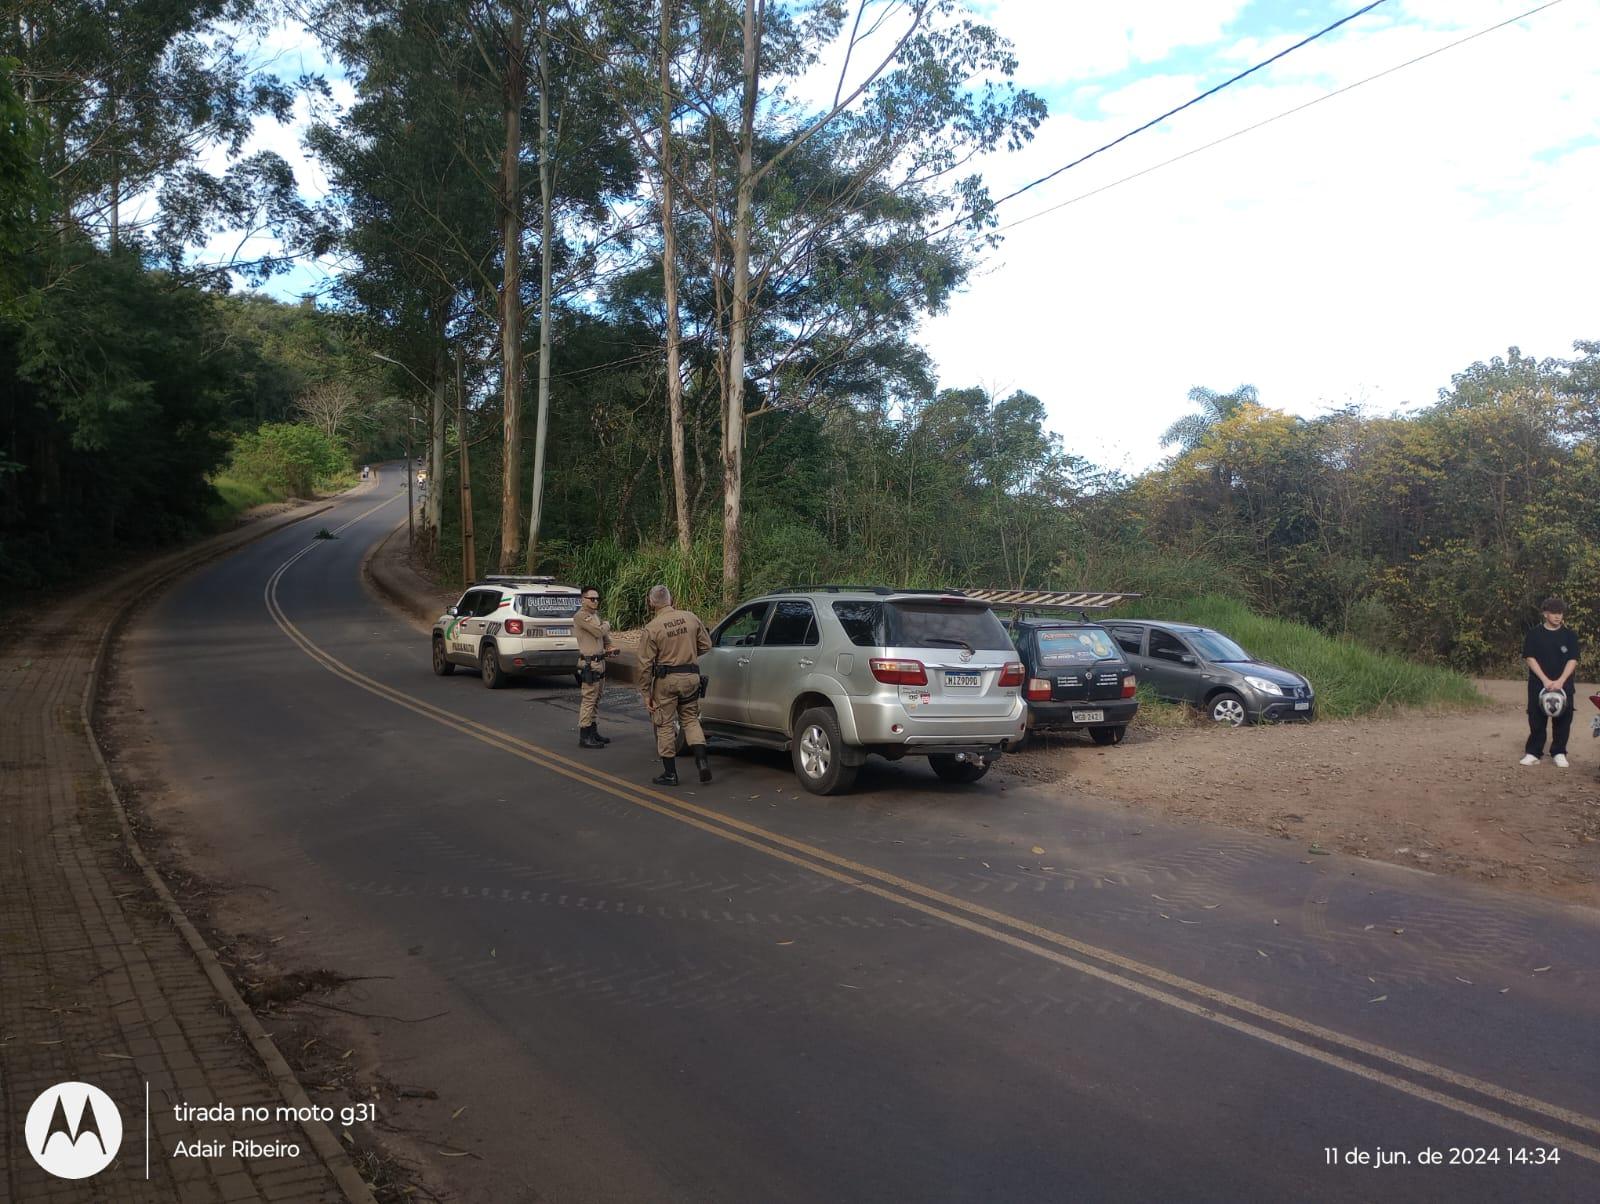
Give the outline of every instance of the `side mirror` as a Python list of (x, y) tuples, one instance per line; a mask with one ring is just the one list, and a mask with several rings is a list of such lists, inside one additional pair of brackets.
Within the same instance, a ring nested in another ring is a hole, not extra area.
[(1198, 659), (1195, 655), (1185, 653), (1179, 658), (1182, 664), (1189, 666), (1195, 666), (1199, 664)]
[(448, 608), (447, 613), (453, 617), (459, 617), (459, 610), (457, 606), (453, 605)]

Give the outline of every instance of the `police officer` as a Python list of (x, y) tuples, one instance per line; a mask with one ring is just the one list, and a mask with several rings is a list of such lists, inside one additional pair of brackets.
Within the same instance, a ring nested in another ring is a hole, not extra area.
[(655, 730), (657, 749), (663, 765), (663, 773), (652, 780), (655, 785), (678, 786), (675, 758), (674, 717), (680, 722), (687, 745), (693, 753), (702, 784), (712, 780), (703, 731), (699, 719), (699, 656), (711, 649), (709, 633), (697, 615), (674, 608), (671, 595), (666, 585), (656, 585), (649, 590), (648, 601), (652, 616), (644, 628), (638, 655), (641, 690)]
[(603, 748), (611, 741), (599, 734), (597, 725), (598, 705), (603, 692), (607, 658), (618, 655), (610, 636), (611, 624), (599, 616), (600, 596), (597, 587), (587, 586), (581, 590), (581, 606), (573, 620), (574, 630), (579, 651), (580, 706), (579, 710), (580, 746), (584, 748)]

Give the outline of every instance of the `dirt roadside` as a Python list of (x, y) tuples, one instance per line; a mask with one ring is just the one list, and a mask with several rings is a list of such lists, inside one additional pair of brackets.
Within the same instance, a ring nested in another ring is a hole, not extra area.
[(1054, 735), (1000, 762), (1002, 772), (1034, 782), (1050, 782), (1147, 808), (1165, 817), (1272, 833), (1306, 847), (1360, 856), (1440, 873), (1456, 874), (1573, 903), (1600, 907), (1600, 742), (1589, 735), (1590, 686), (1580, 686), (1571, 744), (1572, 768), (1557, 770), (1548, 757), (1537, 767), (1519, 767), (1526, 731), (1524, 686), (1516, 681), (1483, 681), (1478, 684), (1493, 705), (1468, 713), (1405, 712), (1393, 717), (1234, 729), (1135, 726), (1122, 746), (1100, 749), (1078, 734)]

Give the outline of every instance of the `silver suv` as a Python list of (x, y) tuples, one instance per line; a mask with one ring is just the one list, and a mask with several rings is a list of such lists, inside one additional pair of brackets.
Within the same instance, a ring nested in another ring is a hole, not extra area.
[(724, 738), (789, 751), (800, 783), (815, 794), (847, 791), (869, 753), (894, 759), (925, 755), (941, 780), (974, 783), (1025, 730), (1024, 671), (1006, 631), (987, 603), (956, 592), (895, 590), (879, 587), (819, 586), (773, 592), (739, 606), (713, 630), (711, 650), (699, 661), (707, 686), (701, 713), (706, 730)]

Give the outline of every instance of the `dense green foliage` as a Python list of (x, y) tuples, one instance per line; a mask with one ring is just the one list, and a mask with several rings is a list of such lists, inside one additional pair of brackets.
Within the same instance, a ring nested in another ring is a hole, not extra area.
[(1370, 417), (1344, 410), (1312, 421), (1295, 418), (1248, 399), (1207, 423), (1178, 456), (1130, 486), (1125, 500), (1142, 539), (1172, 556), (1228, 568), (1234, 592), (1269, 613), (1296, 617), (1377, 647), (1479, 673), (1514, 662), (1523, 628), (1537, 620), (1537, 602), (1549, 592), (1564, 595), (1571, 608), (1568, 619), (1593, 650), (1600, 635), (1600, 464), (1593, 438), (1600, 409), (1596, 345), (1578, 344), (1579, 358), (1571, 362), (1523, 358), (1517, 350), (1459, 373), (1435, 405), (1408, 416)]
[(310, 497), (320, 483), (325, 483), (350, 469), (349, 456), (337, 441), (313, 427), (305, 424), (273, 423), (239, 436), (232, 447), (227, 467), (227, 476), (234, 481), (254, 483), (279, 497)]

